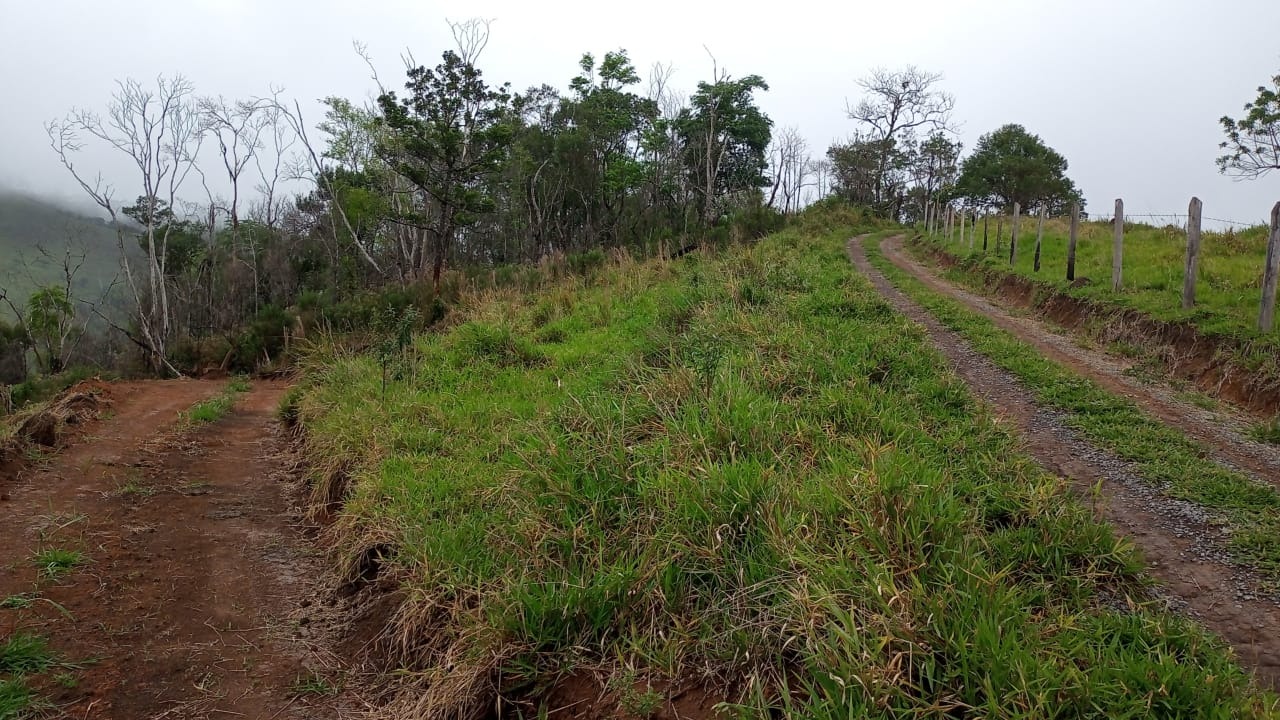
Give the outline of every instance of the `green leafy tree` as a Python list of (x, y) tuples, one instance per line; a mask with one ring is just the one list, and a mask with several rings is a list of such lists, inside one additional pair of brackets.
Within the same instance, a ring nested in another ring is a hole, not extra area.
[(896, 185), (903, 169), (908, 166), (909, 158), (902, 153), (897, 143), (866, 136), (855, 136), (845, 142), (832, 145), (826, 152), (832, 168), (834, 193), (854, 204), (871, 207), (878, 203), (887, 177), (890, 185)]
[(1220, 148), (1228, 151), (1216, 161), (1222, 173), (1240, 178), (1258, 178), (1274, 170), (1280, 170), (1280, 74), (1271, 79), (1272, 87), (1258, 86), (1258, 98), (1244, 106), (1244, 115), (1238, 120), (1225, 115), (1220, 121), (1227, 139), (1220, 144)]
[[(598, 225), (606, 242), (616, 242), (618, 225), (628, 197), (644, 184), (649, 174), (649, 167), (640, 157), (642, 136), (657, 118), (658, 110), (655, 101), (626, 90), (639, 82), (639, 77), (625, 50), (607, 53), (597, 67), (595, 58), (589, 52), (580, 59), (581, 73), (569, 83), (575, 97), (564, 103), (564, 112), (573, 123), (567, 134), (578, 135), (581, 149), (587, 154), (593, 167), (587, 176), (591, 181), (589, 208), (593, 227)], [(571, 144), (573, 138), (564, 138)]]
[(509, 98), (506, 87), (492, 88), (484, 81), (481, 71), (454, 51), (446, 51), (436, 68), (421, 66), (409, 69), (403, 100), (393, 92), (383, 93), (378, 100), (390, 137), (379, 139), (378, 152), (394, 170), (409, 181), (423, 195), (423, 205), (400, 213), (396, 221), (422, 228), (431, 235), (431, 277), (438, 288), (441, 271), (461, 229), (476, 224), (483, 215), (494, 212), (497, 204), (486, 182), (500, 170), (509, 152), (513, 131), (510, 123)]
[(768, 91), (768, 85), (758, 74), (735, 80), (723, 76), (714, 83), (700, 82), (690, 101), (691, 107), (681, 112), (677, 120), (679, 131), (685, 147), (685, 159), (690, 178), (697, 191), (703, 223), (709, 226), (720, 212), (724, 199), (731, 194), (760, 188), (770, 183), (765, 173), (768, 166), (766, 153), (771, 139), (772, 120), (755, 105), (754, 91)]
[(978, 140), (974, 152), (964, 160), (956, 186), (955, 195), (966, 199), (976, 205), (993, 205), (1003, 209), (1011, 209), (1014, 201), (1027, 209), (1040, 202), (1046, 203), (1051, 213), (1062, 213), (1071, 202), (1081, 202), (1081, 196), (1074, 183), (1065, 174), (1068, 167), (1066, 159), (1020, 125), (1010, 124), (984, 135)]
[[(157, 197), (139, 196), (134, 205), (123, 207), (121, 212), (144, 228), (154, 227), (154, 231), (168, 239), (157, 250), (159, 267), (164, 276), (172, 278), (182, 275), (196, 265), (205, 249), (204, 229), (201, 223), (177, 219), (166, 201)], [(139, 248), (145, 253), (148, 249), (148, 238), (143, 232), (137, 236)]]
[(60, 373), (65, 368), (65, 344), (73, 329), (76, 314), (71, 301), (63, 287), (49, 286), (37, 290), (32, 294), (27, 303), (25, 324), (36, 359), (43, 369), (52, 374)]

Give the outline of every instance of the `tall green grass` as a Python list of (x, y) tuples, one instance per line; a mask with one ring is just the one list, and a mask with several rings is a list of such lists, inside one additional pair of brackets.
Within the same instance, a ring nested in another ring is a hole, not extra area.
[(448, 332), (417, 337), (382, 394), (383, 368), (376, 357), (322, 348), (305, 362), (303, 388), (284, 411), (301, 422), (319, 483), (342, 482), (348, 495), (337, 525), (350, 575), (368, 581), (375, 566), (400, 585), (406, 599), (395, 619), (397, 653), (413, 681), (389, 711), (401, 718), (491, 709), (495, 698), (536, 703), (546, 688), (578, 668), (612, 668), (622, 677), (697, 683), (718, 693), (744, 716), (847, 717), (981, 716), (994, 718), (1263, 716), (1276, 700), (1256, 690), (1222, 644), (1192, 623), (1149, 604), (1133, 549), (1093, 519), (1059, 479), (1043, 473), (951, 374), (918, 329), (894, 312), (849, 266), (842, 249), (851, 230), (816, 218), (750, 247), (668, 263), (618, 263), (543, 293), (496, 292), (468, 299)]
[[(1072, 288), (1065, 279), (1069, 225), (1066, 219), (1047, 220), (1042, 247), (1042, 266), (1039, 273), (1033, 272), (1036, 218), (1022, 219), (1017, 262), (1012, 270), (1020, 275), (1048, 283), (1075, 296), (1111, 305), (1139, 310), (1161, 320), (1191, 322), (1204, 333), (1231, 337), (1253, 345), (1247, 355), (1252, 360), (1280, 373), (1280, 333), (1260, 334), (1257, 325), (1268, 230), (1264, 225), (1239, 230), (1203, 232), (1199, 265), (1196, 307), (1184, 311), (1181, 306), (1186, 244), (1185, 228), (1172, 225), (1160, 227), (1139, 223), (1125, 223), (1123, 285), (1121, 293), (1111, 291), (1112, 224), (1105, 222), (1081, 223), (1077, 248), (1076, 278), (1087, 278), (1092, 282)], [(973, 267), (1008, 271), (1009, 222), (1006, 217), (1002, 251), (995, 252), (995, 221), (990, 222), (991, 246), (985, 258), (981, 255), (981, 228), (972, 254), (967, 243), (936, 241), (939, 246), (971, 262)]]
[(1229, 531), (1228, 549), (1238, 561), (1255, 567), (1273, 581), (1280, 581), (1280, 495), (1273, 486), (1253, 480), (1239, 472), (1212, 461), (1206, 448), (1177, 430), (1147, 416), (1133, 401), (1110, 393), (1089, 380), (1040, 355), (1034, 347), (1022, 341), (987, 318), (934, 291), (893, 264), (881, 254), (878, 240), (872, 239), (865, 244), (870, 259), (893, 283), (932, 313), (940, 322), (968, 339), (976, 349), (1021, 379), (1042, 404), (1067, 412), (1067, 422), (1089, 440), (1136, 464), (1146, 479), (1180, 499), (1187, 500), (1210, 510)]

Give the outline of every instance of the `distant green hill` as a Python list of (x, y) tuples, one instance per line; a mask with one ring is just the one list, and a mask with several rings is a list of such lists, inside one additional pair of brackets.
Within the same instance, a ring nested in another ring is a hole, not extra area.
[[(45, 200), (0, 190), (0, 285), (20, 307), (35, 289), (46, 284), (62, 282), (61, 260), (68, 246), (85, 255), (84, 262), (76, 276), (75, 289), (81, 298), (97, 300), (119, 274), (120, 264), (115, 231), (106, 221), (73, 211)], [(11, 315), (7, 305), (0, 304), (0, 316), (7, 317)], [(39, 252), (41, 245), (48, 251), (49, 259)], [(117, 303), (121, 297), (118, 286), (115, 294)]]

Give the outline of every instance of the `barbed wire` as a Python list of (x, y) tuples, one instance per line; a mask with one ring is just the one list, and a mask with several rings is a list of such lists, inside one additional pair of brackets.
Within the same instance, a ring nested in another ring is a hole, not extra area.
[[(1127, 220), (1131, 218), (1174, 219), (1184, 223), (1189, 219), (1189, 215), (1184, 213), (1133, 213), (1125, 212), (1125, 219)], [(1206, 216), (1202, 216), (1202, 221), (1207, 221), (1237, 226), (1247, 228), (1266, 224), (1261, 221), (1246, 222)], [(1105, 214), (1098, 214), (1099, 219), (1107, 219), (1109, 216)]]

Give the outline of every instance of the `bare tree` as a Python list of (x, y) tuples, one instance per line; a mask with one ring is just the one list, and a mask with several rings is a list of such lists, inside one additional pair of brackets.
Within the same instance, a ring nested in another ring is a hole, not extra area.
[(460, 57), (465, 64), (474, 65), (487, 46), (490, 36), (492, 19), (471, 18), (461, 22), (446, 21), (450, 27)]
[(269, 106), (266, 100), (245, 100), (229, 102), (220, 96), (216, 98), (201, 98), (198, 103), (202, 131), (216, 140), (220, 158), (224, 167), (230, 187), (231, 195), (228, 211), (233, 232), (238, 230), (239, 218), (240, 179), (261, 146), (261, 136), (269, 120), (262, 111)]
[(831, 191), (832, 164), (830, 160), (826, 158), (820, 158), (820, 159), (809, 161), (810, 171), (814, 179), (812, 186), (815, 191), (815, 200), (820, 200), (828, 196)]
[(877, 204), (886, 203), (885, 174), (891, 157), (900, 141), (918, 131), (949, 131), (952, 111), (955, 105), (954, 96), (935, 87), (942, 79), (942, 74), (926, 72), (914, 66), (908, 66), (902, 70), (876, 69), (857, 83), (865, 92), (864, 97), (855, 105), (847, 106), (848, 117), (863, 125), (871, 139), (879, 143), (880, 152), (875, 181), (875, 197)]
[(808, 180), (812, 167), (807, 149), (807, 142), (794, 125), (783, 128), (773, 139), (770, 155), (770, 161), (773, 183), (768, 203), (772, 207), (778, 208), (777, 202), (781, 202), (781, 210), (785, 215), (796, 212), (802, 207), (804, 190), (808, 185)]
[(1273, 171), (1280, 170), (1280, 74), (1271, 79), (1272, 87), (1261, 86), (1257, 89), (1258, 97), (1243, 107), (1245, 114), (1237, 120), (1227, 115), (1219, 119), (1227, 138), (1219, 146), (1227, 152), (1217, 160), (1220, 171), (1237, 179), (1255, 179)]
[[(148, 364), (156, 371), (165, 369), (180, 375), (167, 358), (167, 345), (172, 329), (166, 269), (168, 243), (173, 224), (163, 211), (176, 207), (179, 191), (195, 166), (203, 134), (199, 113), (193, 98), (193, 85), (180, 75), (169, 79), (160, 76), (152, 89), (133, 79), (118, 82), (104, 118), (91, 111), (75, 109), (64, 119), (46, 124), (51, 146), (59, 159), (93, 201), (107, 212), (116, 230), (122, 268), (137, 309), (137, 333), (125, 333), (146, 352)], [(127, 156), (134, 165), (142, 194), (134, 219), (142, 226), (141, 238), (146, 257), (146, 276), (135, 271), (125, 249), (127, 230), (120, 215), (122, 211), (114, 202), (114, 188), (99, 174), (91, 178), (75, 168), (73, 157), (83, 148), (84, 133)]]
[(260, 197), (258, 214), (261, 222), (269, 228), (275, 229), (287, 202), (278, 199), (278, 185), (287, 177), (287, 161), (298, 141), (297, 135), (286, 118), (279, 101), (280, 90), (273, 90), (271, 100), (263, 104), (260, 109), (263, 125), (263, 132), (269, 138), (254, 156), (259, 181), (255, 188)]

